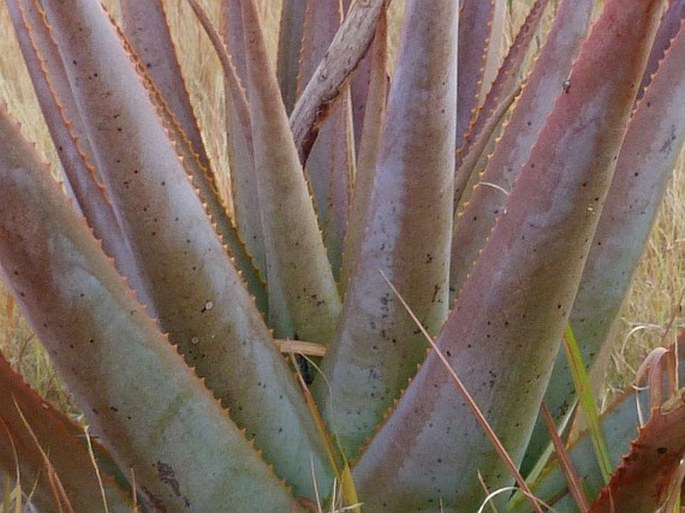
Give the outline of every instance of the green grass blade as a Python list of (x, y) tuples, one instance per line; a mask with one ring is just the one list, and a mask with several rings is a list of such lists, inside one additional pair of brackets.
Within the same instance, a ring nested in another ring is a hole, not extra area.
[(608, 485), (611, 475), (612, 468), (604, 432), (599, 421), (599, 410), (593, 396), (588, 374), (584, 365), (578, 344), (573, 333), (571, 326), (567, 323), (563, 340), (566, 353), (575, 389), (578, 395), (580, 408), (586, 418), (590, 436), (604, 483)]

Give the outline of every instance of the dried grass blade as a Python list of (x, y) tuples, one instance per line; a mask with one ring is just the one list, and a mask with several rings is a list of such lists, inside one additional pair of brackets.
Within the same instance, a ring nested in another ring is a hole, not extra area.
[(589, 510), (589, 502), (582, 486), (581, 480), (574, 467), (567, 450), (557, 431), (556, 425), (548, 409), (543, 403), (541, 409), (542, 414), (549, 431), (550, 436), (554, 446), (556, 455), (563, 473), (567, 480), (569, 490), (577, 506), (581, 513), (587, 513)]

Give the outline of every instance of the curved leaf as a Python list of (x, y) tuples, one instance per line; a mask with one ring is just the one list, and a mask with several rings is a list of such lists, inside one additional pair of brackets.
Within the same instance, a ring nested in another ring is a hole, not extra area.
[(288, 115), (292, 112), (297, 99), (297, 87), (298, 65), (300, 55), (306, 4), (306, 0), (284, 0), (282, 6), (280, 24), (277, 68), (279, 89)]
[(631, 444), (631, 451), (623, 457), (621, 463), (612, 476), (610, 483), (601, 492), (598, 498), (591, 504), (590, 513), (612, 513), (618, 511), (629, 511), (633, 513), (652, 513), (664, 504), (672, 487), (672, 480), (678, 476), (678, 470), (685, 452), (685, 389), (681, 389), (677, 394), (652, 413), (646, 425), (640, 429), (639, 436)]
[(89, 419), (96, 435), (106, 442), (120, 468), (134, 469), (137, 485), (151, 504), (169, 512), (235, 510), (286, 511), (291, 503), (290, 495), (228, 416), (161, 333), (101, 251), (85, 224), (74, 215), (45, 169), (41, 169), (25, 143), (19, 139), (15, 128), (2, 114), (0, 129), (2, 142), (12, 140), (0, 150), (0, 262), (18, 303)]
[(225, 120), (228, 158), (230, 167), (232, 196), (235, 223), (262, 276), (266, 277), (266, 259), (253, 156), (251, 126), (244, 86), (247, 80), (247, 66), (245, 55), (242, 15), (239, 0), (224, 0), (221, 4), (221, 34), (226, 44), (226, 61), (220, 57), (224, 73), (225, 107)]
[(162, 326), (200, 376), (207, 380), (207, 386), (231, 408), (235, 420), (266, 454), (265, 458), (278, 467), (278, 473), (300, 489), (311, 490), (311, 481), (308, 477), (312, 453), (320, 475), (326, 476), (325, 453), (300, 392), (287, 366), (278, 352), (260, 314), (212, 226), (150, 100), (151, 92), (147, 90), (99, 4), (81, 0), (75, 3), (54, 2), (47, 5), (50, 22), (55, 31), (74, 93), (117, 215), (144, 275)]
[[(582, 269), (613, 172), (623, 133), (637, 90), (660, 13), (660, 1), (609, 0), (573, 67), (574, 85), (558, 99), (511, 194), (506, 216), (500, 217), (487, 244), (465, 284), (438, 339), (439, 346), (516, 463), (522, 459), (581, 276)], [(436, 354), (431, 353), (354, 470), (359, 496), (374, 511), (438, 511), (434, 501), (443, 500), (447, 511), (475, 511), (484, 497), (479, 475), (490, 489), (509, 483), (509, 473), (452, 384)], [(608, 60), (617, 64), (608, 68), (600, 64)]]
[[(633, 114), (617, 160), (616, 170), (585, 267), (569, 321), (579, 344), (583, 361), (587, 368), (598, 365), (605, 369), (609, 359), (598, 358), (601, 353), (609, 351), (610, 335), (655, 220), (661, 200), (685, 139), (685, 30), (681, 30), (660, 65), (659, 70)], [(576, 397), (565, 354), (561, 353), (558, 358), (544, 399), (557, 422), (564, 417)], [(536, 433), (540, 442), (548, 440), (539, 427)]]
[(202, 167), (209, 169), (209, 162), (198, 124), (181, 71), (165, 15), (165, 8), (161, 0), (150, 0), (143, 2), (136, 0), (120, 0), (123, 25), (123, 31), (128, 41), (170, 109), (183, 132), (189, 139), (192, 151)]
[(102, 241), (105, 252), (114, 259), (118, 270), (127, 277), (132, 287), (137, 290), (142, 301), (150, 302), (142, 286), (142, 279), (118, 222), (111, 204), (94, 169), (92, 151), (73, 96), (70, 90), (65, 70), (54, 41), (51, 37), (42, 13), (33, 2), (22, 0), (8, 0), (7, 5), (37, 97), (64, 170), (71, 196), (98, 238)]
[(250, 103), (256, 176), (266, 255), (270, 305), (269, 314), (277, 336), (326, 343), (330, 340), (340, 309), (340, 300), (318, 226), (313, 206), (296, 152), (284, 107), (277, 89), (276, 77), (270, 65), (264, 44), (258, 13), (252, 0), (242, 0), (242, 7), (246, 53), (248, 60), (248, 90)]
[(498, 108), (507, 97), (511, 97), (518, 86), (518, 74), (525, 58), (549, 0), (537, 0), (530, 8), (529, 13), (514, 40), (482, 104), (477, 110), (470, 125), (464, 134), (463, 139), (456, 153), (455, 178), (455, 206), (459, 203), (467, 184), (477, 164), (477, 159), (468, 159), (469, 154), (475, 152), (479, 154), (483, 150), (477, 151), (477, 143), (493, 118), (498, 119), (497, 112)]
[(459, 61), (457, 96), (456, 146), (460, 146), (464, 135), (470, 124), (471, 120), (478, 108), (480, 91), (483, 79), (490, 38), (491, 38), (496, 8), (496, 0), (464, 0), (459, 16), (458, 63)]
[[(341, 246), (347, 223), (351, 183), (355, 173), (355, 164), (350, 87), (345, 86), (339, 98), (330, 108), (330, 113), (322, 123), (317, 137), (312, 146), (305, 166), (305, 170), (314, 200), (328, 255), (335, 279), (339, 278), (341, 261)], [(298, 83), (298, 88), (303, 89), (309, 81), (341, 24), (343, 13), (341, 0), (313, 0), (308, 3), (305, 19)]]
[(335, 338), (322, 363), (323, 377), (316, 382), (316, 396), (325, 418), (349, 458), (355, 455), (364, 439), (370, 434), (426, 355), (425, 342), (379, 272), (383, 271), (400, 291), (412, 297), (414, 311), (432, 333), (438, 332), (447, 314), (447, 292), (449, 241), (452, 214), (451, 197), (454, 157), (454, 126), (456, 87), (456, 69), (457, 7), (455, 1), (433, 1), (429, 7), (416, 2), (408, 4), (396, 74), (389, 94), (387, 114), (357, 268), (348, 287), (342, 316)]
[[(387, 97), (388, 81), (387, 71), (388, 49), (388, 27), (387, 12), (383, 10), (379, 19), (373, 44), (369, 52), (372, 61), (368, 87), (368, 96), (365, 101), (363, 126), (357, 161), (357, 166), (351, 198), (351, 204), (343, 248), (343, 257), (340, 283), (344, 294), (357, 264), (364, 229), (366, 225), (366, 215), (372, 191), (379, 150), (381, 144)], [(355, 106), (353, 88), (353, 106)]]
[(554, 104), (554, 100), (563, 90), (563, 82), (568, 77), (572, 60), (575, 56), (586, 32), (592, 8), (592, 0), (565, 0), (560, 6), (543, 48), (515, 106), (511, 119), (507, 124), (480, 180), (463, 209), (455, 218), (452, 245), (450, 284), (452, 299), (458, 294), (465, 281), (497, 218), (505, 212), (509, 192), (516, 177), (520, 172), (541, 129)]

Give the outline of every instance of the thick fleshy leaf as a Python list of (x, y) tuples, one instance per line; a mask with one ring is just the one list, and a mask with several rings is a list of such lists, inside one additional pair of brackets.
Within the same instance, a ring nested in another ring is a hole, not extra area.
[[(368, 54), (372, 59), (368, 88), (368, 97), (365, 101), (363, 129), (359, 149), (348, 223), (345, 236), (340, 284), (344, 294), (353, 272), (356, 268), (363, 232), (366, 225), (366, 214), (371, 197), (379, 149), (381, 143), (386, 106), (388, 83), (387, 69), (388, 51), (388, 27), (387, 12), (383, 10), (379, 19), (373, 44)], [(357, 106), (354, 100), (354, 83), (353, 86), (353, 107)]]
[(492, 30), (496, 6), (496, 0), (463, 0), (459, 16), (459, 25), (458, 58), (459, 66), (456, 132), (456, 146), (460, 146), (463, 136), (470, 124), (471, 120), (479, 105), (479, 97)]
[(245, 52), (243, 26), (242, 14), (239, 0), (222, 0), (221, 5), (221, 17), (220, 32), (225, 44), (237, 77), (240, 83), (244, 87), (247, 82), (247, 64)]
[[(606, 1), (604, 9), (573, 67), (574, 84), (558, 99), (511, 194), (506, 216), (500, 217), (487, 244), (465, 284), (438, 339), (439, 346), (516, 464), (522, 459), (581, 276), (582, 269), (610, 182), (621, 142), (660, 14), (660, 2)], [(446, 511), (475, 511), (484, 497), (479, 475), (490, 490), (510, 482), (508, 471), (455, 388), (436, 353), (431, 353), (354, 470), (359, 496), (374, 511), (438, 511), (437, 501), (443, 499)], [(617, 64), (608, 68), (600, 64), (607, 61)]]
[(507, 11), (511, 12), (511, 3), (507, 0), (494, 0), (493, 11), (490, 20), (490, 34), (487, 41), (487, 51), (484, 62), (482, 74), (482, 80), (478, 97), (481, 105), (484, 101), (492, 86), (502, 65), (502, 60), (505, 55), (508, 39), (506, 34), (507, 28), (505, 24), (507, 20)]
[[(600, 416), (601, 425), (607, 439), (611, 441), (608, 447), (611, 463), (614, 467), (619, 464), (623, 455), (628, 454), (632, 441), (638, 436), (641, 417), (648, 416), (650, 411), (648, 392), (644, 391), (637, 393), (633, 388), (621, 396)], [(567, 482), (555, 458), (530, 485), (535, 496), (549, 504), (559, 513), (577, 513), (578, 509), (574, 504), (567, 489)], [(568, 449), (571, 462), (582, 480), (585, 492), (592, 498), (596, 498), (604, 485), (602, 474), (598, 465), (596, 455), (589, 435), (585, 431)], [(531, 507), (525, 499), (516, 495), (507, 506), (507, 513), (531, 513)]]
[(563, 92), (563, 82), (568, 77), (572, 61), (586, 32), (592, 8), (592, 0), (565, 0), (559, 7), (556, 18), (547, 37), (547, 41), (541, 52), (516, 104), (512, 117), (506, 126), (478, 186), (474, 190), (463, 210), (455, 217), (452, 247), (450, 282), (451, 297), (456, 296), (464, 283), (497, 218), (505, 211), (509, 193), (515, 179), (523, 167), (531, 149), (558, 95)]
[(328, 260), (312, 203), (293, 141), (284, 107), (278, 91), (276, 77), (267, 57), (258, 14), (253, 0), (241, 0), (248, 70), (248, 89), (251, 113), (255, 167), (266, 255), (270, 305), (269, 314), (278, 338), (293, 338), (324, 343), (330, 340), (340, 309), (340, 299)]
[(414, 311), (432, 333), (437, 333), (446, 317), (449, 241), (452, 213), (450, 188), (452, 184), (456, 84), (457, 4), (446, 0), (426, 3), (408, 2), (396, 74), (389, 95), (386, 119), (358, 264), (347, 290), (343, 312), (336, 336), (322, 364), (324, 378), (315, 382), (317, 399), (331, 430), (337, 437), (348, 457), (356, 455), (360, 445), (373, 430), (426, 355), (425, 343), (379, 271), (383, 271), (399, 290), (411, 297)]
[[(345, 86), (340, 98), (332, 105), (330, 113), (322, 125), (310, 151), (305, 168), (306, 173), (314, 198), (320, 226), (324, 234), (324, 241), (334, 275), (338, 279), (341, 264), (342, 240), (345, 231), (349, 205), (350, 186), (354, 173), (355, 160), (352, 133), (351, 97), (349, 86)], [(298, 88), (302, 89), (306, 86), (324, 55), (341, 24), (343, 14), (341, 0), (309, 0), (306, 12), (298, 81)]]
[(282, 6), (280, 24), (277, 71), (279, 88), (287, 114), (291, 113), (297, 99), (297, 88), (298, 66), (300, 55), (306, 6), (307, 0), (284, 0)]
[(132, 287), (138, 290), (144, 303), (149, 301), (142, 288), (142, 280), (135, 265), (133, 256), (125, 240), (111, 205), (93, 167), (92, 152), (75, 102), (70, 90), (65, 70), (54, 41), (51, 37), (43, 16), (34, 2), (22, 0), (8, 0), (7, 5), (42, 111), (62, 164), (72, 198), (89, 223), (95, 234), (102, 241), (105, 252), (114, 259), (118, 270), (127, 277)]
[(611, 513), (619, 511), (629, 511), (633, 513), (652, 513), (665, 503), (669, 492), (673, 490), (673, 480), (678, 476), (678, 470), (685, 452), (685, 389), (681, 389), (677, 394), (652, 413), (648, 422), (640, 431), (639, 436), (631, 444), (631, 451), (623, 457), (610, 482), (601, 492), (598, 498), (591, 504), (590, 513)]
[[(30, 487), (35, 487), (32, 497), (32, 503), (45, 511), (58, 511), (47, 473), (45, 455), (62, 485), (68, 499), (75, 511), (97, 511), (103, 508), (103, 500), (95, 467), (96, 462), (91, 459), (83, 429), (48, 401), (44, 400), (24, 382), (20, 375), (14, 371), (0, 353), (0, 466), (12, 476), (18, 463), (21, 480)], [(133, 506), (132, 497), (116, 484), (113, 478), (100, 469), (104, 491), (109, 511), (119, 513), (131, 513)], [(105, 454), (103, 447), (98, 453)], [(92, 445), (99, 444), (93, 440)]]
[[(475, 114), (471, 124), (466, 131), (456, 155), (455, 186), (455, 204), (458, 203), (474, 170), (477, 159), (467, 159), (468, 154), (474, 151), (474, 146), (484, 131), (489, 121), (496, 113), (498, 106), (502, 104), (504, 99), (511, 96), (516, 89), (519, 81), (518, 75), (531, 43), (539, 25), (549, 0), (536, 0), (511, 46), (498, 73), (483, 102)], [(463, 165), (468, 162), (472, 165)]]
[(279, 474), (300, 489), (311, 490), (311, 481), (308, 477), (311, 453), (321, 476), (325, 476), (323, 447), (315, 430), (310, 424), (309, 413), (289, 370), (276, 348), (260, 314), (212, 226), (152, 104), (148, 93), (99, 4), (84, 0), (69, 5), (56, 1), (46, 6), (67, 66), (67, 72), (99, 164), (118, 217), (145, 277), (162, 326), (200, 376), (206, 378), (208, 387), (231, 408), (235, 420), (266, 454), (265, 458), (276, 466)]
[(214, 398), (185, 363), (127, 287), (84, 224), (69, 207), (46, 169), (41, 168), (27, 145), (19, 137), (15, 126), (2, 114), (0, 129), (5, 143), (0, 154), (0, 261), (11, 291), (92, 425), (93, 433), (107, 444), (121, 469), (134, 469), (137, 485), (151, 505), (169, 512), (237, 510), (286, 511), (292, 502), (289, 494)]
[[(352, 115), (354, 131), (354, 147), (358, 151), (360, 146), (365, 116), (366, 106), (369, 95), (371, 84), (371, 77), (373, 66), (373, 61), (374, 51), (369, 46), (369, 48), (352, 75), (350, 83), (350, 90), (352, 106)], [(378, 34), (378, 26), (375, 33)], [(386, 10), (381, 11), (385, 14)]]
[(201, 166), (209, 169), (209, 161), (200, 132), (197, 121), (180, 68), (165, 15), (165, 9), (161, 0), (151, 0), (143, 2), (136, 0), (120, 0), (124, 33), (133, 50), (140, 59), (182, 130), (189, 140), (192, 149)]
[(381, 10), (385, 8), (386, 0), (355, 1), (350, 8), (341, 27), (312, 76), (297, 102), (290, 117), (290, 124), (298, 154), (302, 162), (306, 161), (321, 124), (327, 115), (330, 104), (342, 93), (343, 85), (365, 54), (374, 36)]
[[(267, 314), (268, 300), (263, 272), (263, 247), (255, 242), (258, 236), (248, 230), (246, 243), (228, 214), (225, 203), (214, 184), (213, 173), (197, 159), (182, 129), (175, 121), (162, 98), (157, 104), (159, 116), (168, 124), (168, 132), (189, 176), (191, 176), (206, 210), (239, 270), (255, 300), (256, 305), (262, 313)], [(227, 136), (227, 146), (230, 158), (246, 166), (234, 168), (235, 184), (242, 185), (246, 174), (253, 170), (251, 144), (247, 144), (249, 128), (249, 115), (243, 89), (230, 55), (226, 51), (224, 44), (201, 5), (195, 0), (187, 0), (214, 47), (223, 68), (227, 96), (226, 107), (229, 116), (228, 120), (236, 124), (230, 127), (235, 130)], [(149, 83), (153, 93), (152, 98), (160, 97), (153, 83)], [(254, 184), (254, 178), (247, 180), (248, 191), (255, 192), (248, 187)], [(253, 260), (252, 247), (256, 250), (257, 260)], [(241, 146), (236, 149), (236, 143)]]
[[(685, 140), (685, 30), (681, 30), (660, 65), (659, 70), (633, 114), (619, 155), (615, 174), (593, 242), (570, 318), (570, 323), (579, 344), (583, 361), (588, 369), (597, 362), (603, 374), (609, 359), (597, 357), (611, 350), (610, 334), (630, 285), (633, 274), (647, 241), (673, 168)], [(575, 399), (574, 388), (565, 354), (559, 355), (544, 399), (557, 422), (565, 416)], [(539, 425), (536, 439), (541, 444), (548, 439)]]
[(247, 64), (245, 58), (243, 28), (241, 8), (238, 0), (224, 0), (221, 4), (221, 36), (226, 45), (226, 56), (229, 61), (222, 64), (224, 73), (225, 101), (225, 119), (228, 157), (231, 174), (232, 199), (236, 226), (262, 276), (266, 277), (266, 261), (263, 235), (252, 148), (251, 126), (244, 88), (247, 78)]
[(638, 100), (642, 98), (646, 88), (652, 80), (653, 75), (657, 71), (660, 62), (666, 52), (670, 46), (671, 42), (681, 28), (682, 21), (685, 17), (685, 0), (670, 0), (668, 8), (664, 13), (657, 33), (655, 37), (655, 41), (644, 73), (643, 78), (638, 95)]

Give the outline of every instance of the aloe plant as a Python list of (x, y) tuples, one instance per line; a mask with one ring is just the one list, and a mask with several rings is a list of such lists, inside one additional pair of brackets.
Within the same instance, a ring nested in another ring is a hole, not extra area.
[[(31, 501), (42, 511), (148, 511), (152, 512), (315, 511), (345, 507), (367, 512), (469, 512), (477, 510), (489, 492), (514, 483), (516, 466), (526, 473), (537, 463), (549, 468), (528, 486), (559, 511), (657, 511), (670, 497), (685, 448), (683, 391), (652, 410), (628, 459), (617, 461), (640, 422), (619, 404), (601, 418), (616, 471), (607, 484), (587, 453), (587, 434), (569, 450), (593, 502), (576, 506), (564, 489), (556, 460), (546, 461), (549, 436), (535, 424), (543, 400), (561, 428), (572, 409), (574, 391), (560, 341), (570, 322), (586, 365), (601, 375), (610, 332), (685, 135), (685, 11), (681, 0), (607, 0), (589, 31), (591, 0), (536, 1), (500, 66), (498, 50), (505, 1), (407, 0), (394, 68), (388, 80), (388, 1), (283, 0), (277, 69), (272, 66), (255, 0), (224, 0), (218, 31), (195, 0), (188, 0), (218, 52), (225, 80), (227, 149), (232, 187), (230, 199), (218, 194), (218, 173), (208, 156), (179, 67), (161, 0), (121, 1), (121, 28), (95, 0), (47, 1), (7, 0), (16, 34), (60, 159), (66, 188), (59, 187), (4, 105), (0, 109), (0, 273), (86, 416), (88, 432), (39, 396), (0, 359), (0, 464), (6, 474), (37, 485)], [(529, 71), (521, 72), (544, 13), (554, 7), (552, 24)], [(537, 503), (501, 493), (495, 501), (501, 511), (542, 511)], [(484, 417), (480, 418), (449, 378), (447, 361)], [(482, 429), (484, 419), (504, 446), (506, 458)], [(300, 373), (303, 357), (308, 359), (311, 382)]]

